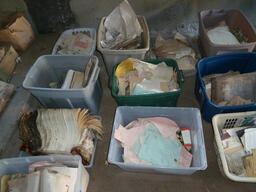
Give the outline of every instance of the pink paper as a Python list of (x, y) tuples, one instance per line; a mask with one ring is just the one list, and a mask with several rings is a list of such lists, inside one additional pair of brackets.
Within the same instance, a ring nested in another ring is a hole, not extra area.
[(182, 167), (189, 167), (191, 166), (192, 158), (192, 154), (187, 151), (183, 146), (180, 153), (180, 155), (179, 166)]
[(151, 122), (155, 124), (155, 125), (158, 129), (164, 138), (170, 138), (174, 140), (177, 140), (176, 132), (180, 129), (176, 123), (170, 119), (163, 117), (154, 117), (150, 118), (143, 118), (146, 120)]

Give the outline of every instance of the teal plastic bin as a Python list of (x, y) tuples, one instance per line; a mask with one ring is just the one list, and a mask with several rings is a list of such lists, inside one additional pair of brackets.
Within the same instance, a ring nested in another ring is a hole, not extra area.
[(115, 75), (116, 68), (120, 64), (116, 64), (113, 69), (110, 90), (111, 88), (112, 95), (115, 99), (119, 106), (176, 106), (179, 97), (183, 89), (184, 78), (183, 74), (181, 70), (179, 70), (178, 66), (175, 60), (171, 59), (153, 59), (151, 60), (143, 60), (145, 61), (156, 65), (162, 62), (165, 62), (168, 66), (173, 67), (176, 71), (178, 75), (178, 82), (180, 89), (176, 91), (164, 93), (147, 94), (143, 95), (135, 95), (119, 96), (118, 93), (119, 87), (118, 89), (117, 79)]

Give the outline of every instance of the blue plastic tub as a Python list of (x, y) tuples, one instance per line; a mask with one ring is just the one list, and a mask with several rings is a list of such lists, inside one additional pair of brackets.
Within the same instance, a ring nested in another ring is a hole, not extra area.
[(211, 102), (207, 95), (205, 86), (202, 78), (207, 75), (211, 74), (220, 73), (225, 73), (231, 70), (236, 71), (240, 71), (240, 73), (247, 73), (256, 71), (256, 53), (232, 53), (210, 57), (200, 60), (197, 66), (197, 76), (195, 88), (195, 94), (199, 103), (203, 119), (210, 122), (215, 114), (226, 113), (242, 112), (247, 111), (252, 111), (256, 110), (256, 103), (246, 105), (234, 106), (218, 106)]
[[(204, 137), (200, 112), (198, 109), (194, 108), (167, 107), (161, 107), (139, 106), (119, 106), (116, 110), (113, 127), (110, 144), (108, 156), (108, 163), (114, 164), (118, 166), (126, 171), (135, 172), (144, 172), (159, 173), (181, 175), (190, 175), (197, 171), (204, 171), (207, 167), (207, 161), (205, 147)], [(175, 121), (179, 127), (187, 127), (191, 128), (192, 153), (193, 157), (192, 163), (191, 167), (180, 167), (176, 168), (164, 166), (153, 165), (149, 165), (133, 164), (125, 163), (122, 158), (123, 148), (120, 142), (114, 138), (115, 129), (116, 130), (120, 124), (124, 126), (138, 118), (151, 117), (167, 117)]]

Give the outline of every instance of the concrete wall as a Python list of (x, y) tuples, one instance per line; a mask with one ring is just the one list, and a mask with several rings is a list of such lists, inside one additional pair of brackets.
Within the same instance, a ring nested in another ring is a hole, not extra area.
[[(197, 30), (197, 14), (200, 10), (214, 8), (238, 8), (242, 10), (252, 23), (256, 26), (256, 5), (256, 0), (128, 0), (137, 14), (146, 16), (152, 36), (156, 34), (160, 31), (170, 34), (175, 29), (179, 29), (192, 34)], [(109, 14), (122, 0), (70, 0), (70, 7), (76, 18), (77, 26), (93, 27), (97, 28), (100, 18)], [(0, 11), (22, 11), (27, 12), (26, 6), (23, 0), (0, 0)]]
[(0, 12), (5, 11), (9, 12), (22, 11), (26, 11), (26, 7), (24, 1), (22, 0), (0, 0)]
[[(147, 19), (152, 32), (160, 30), (165, 30), (166, 31), (174, 29), (178, 25), (183, 24), (192, 23), (197, 21), (197, 14), (200, 10), (214, 8), (238, 8), (242, 10), (249, 18), (252, 23), (256, 26), (256, 14), (254, 10), (256, 10), (256, 1), (252, 0), (156, 0), (129, 0), (136, 13), (142, 15), (146, 16)], [(122, 0), (70, 0), (70, 5), (73, 12), (76, 18), (77, 23), (82, 26), (98, 27), (97, 26), (101, 17), (108, 15)]]
[[(79, 25), (84, 26), (93, 26), (91, 27), (98, 26), (95, 24), (97, 24), (101, 17), (108, 15), (121, 1), (122, 0), (70, 0), (70, 5), (73, 12)], [(134, 9), (136, 13), (150, 17), (152, 15), (154, 15), (169, 7), (173, 5), (179, 0), (129, 0), (130, 3)]]

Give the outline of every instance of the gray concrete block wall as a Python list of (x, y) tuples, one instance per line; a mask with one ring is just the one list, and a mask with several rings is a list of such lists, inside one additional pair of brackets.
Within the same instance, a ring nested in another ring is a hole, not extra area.
[[(197, 20), (197, 15), (200, 10), (214, 8), (237, 8), (242, 10), (250, 19), (253, 24), (256, 25), (256, 16), (254, 13), (256, 6), (256, 1), (250, 0), (216, 0), (212, 1), (206, 0), (157, 0), (159, 1), (151, 0), (129, 0), (130, 3), (138, 15), (142, 15), (146, 16), (151, 27), (155, 30), (163, 30), (171, 25), (175, 26), (180, 23), (185, 22), (185, 23), (192, 22)], [(100, 18), (109, 14), (122, 0), (107, 0), (109, 1), (101, 0), (70, 0), (70, 5), (73, 12), (76, 18), (78, 25), (82, 26), (97, 27), (99, 22)]]
[[(153, 35), (159, 31), (169, 33), (179, 25), (183, 24), (187, 25), (197, 21), (197, 15), (200, 10), (214, 8), (236, 8), (241, 9), (253, 24), (256, 27), (256, 15), (254, 11), (256, 8), (256, 1), (252, 0), (156, 0), (128, 0), (138, 15), (142, 15), (146, 16), (150, 29), (151, 33)], [(70, 5), (71, 9), (75, 16), (76, 20), (77, 26), (81, 26), (92, 27), (97, 28), (99, 22), (102, 17), (107, 15), (123, 0), (70, 0)], [(0, 11), (24, 11), (31, 22), (32, 20), (29, 16), (26, 5), (23, 0), (0, 0)]]

